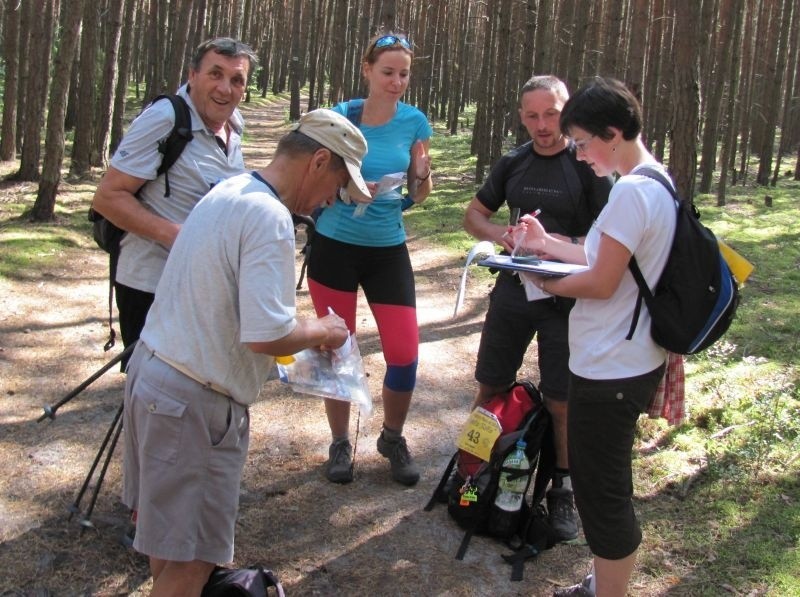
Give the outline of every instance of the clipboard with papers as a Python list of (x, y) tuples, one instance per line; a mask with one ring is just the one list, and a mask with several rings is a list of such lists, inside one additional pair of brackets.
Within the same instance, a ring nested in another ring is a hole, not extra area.
[(555, 261), (542, 260), (530, 257), (512, 257), (508, 255), (492, 255), (478, 262), (479, 266), (516, 271), (533, 273), (545, 276), (556, 277), (562, 277), (571, 274), (580, 272), (588, 269), (588, 266), (584, 265), (572, 264)]

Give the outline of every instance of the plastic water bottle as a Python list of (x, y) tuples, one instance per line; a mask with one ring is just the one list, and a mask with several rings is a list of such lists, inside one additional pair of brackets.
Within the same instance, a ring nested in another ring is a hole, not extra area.
[[(499, 479), (497, 494), (495, 500), (495, 506), (507, 512), (517, 512), (521, 510), (528, 479), (527, 473), (512, 478), (511, 472), (502, 472)], [(516, 449), (507, 456), (503, 463), (503, 469), (514, 469), (526, 472), (531, 468), (525, 452), (526, 442), (521, 439), (516, 442)]]

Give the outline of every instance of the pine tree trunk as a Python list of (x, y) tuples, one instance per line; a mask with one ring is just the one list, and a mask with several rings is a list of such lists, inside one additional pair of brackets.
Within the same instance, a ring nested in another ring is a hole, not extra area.
[(736, 119), (738, 98), (737, 93), (739, 82), (741, 51), (741, 34), (744, 17), (743, 0), (731, 0), (731, 10), (734, 17), (731, 34), (732, 44), (730, 61), (728, 65), (728, 90), (727, 107), (725, 111), (725, 130), (722, 141), (720, 163), (720, 178), (717, 193), (717, 205), (723, 207), (726, 203), (726, 193), (728, 173), (733, 170), (736, 150), (736, 133), (738, 126)]
[(312, 0), (309, 2), (310, 14), (308, 68), (309, 88), (307, 111), (310, 111), (318, 107), (316, 95), (317, 91), (317, 73), (319, 57), (319, 29), (320, 8), (321, 0)]
[(663, 163), (666, 156), (667, 132), (671, 124), (671, 103), (675, 94), (673, 78), (673, 72), (671, 67), (673, 59), (673, 45), (675, 37), (675, 15), (670, 0), (665, 0), (663, 16), (665, 25), (665, 29), (663, 33), (662, 44), (658, 50), (659, 69), (660, 73), (655, 110), (651, 111), (650, 116), (654, 122), (651, 140), (655, 157)]
[[(39, 171), (41, 152), (41, 136), (44, 123), (44, 107), (46, 102), (49, 79), (49, 68), (32, 68), (27, 82), (26, 101), (21, 110), (24, 114), (24, 125), (23, 142), (19, 170), (14, 177), (18, 180), (37, 181), (40, 175)], [(49, 65), (57, 10), (57, 2), (53, 0), (46, 0), (43, 5), (38, 7), (34, 19), (37, 24), (36, 29), (41, 32), (41, 36), (37, 36), (36, 43), (31, 46), (31, 65)]]
[(120, 44), (118, 68), (111, 126), (109, 152), (112, 156), (122, 139), (125, 119), (125, 110), (127, 103), (127, 88), (132, 58), (133, 36), (137, 18), (136, 14), (141, 14), (137, 8), (141, 0), (126, 0), (124, 6), (123, 29)]
[(632, 0), (631, 26), (628, 39), (627, 56), (625, 63), (625, 69), (624, 82), (641, 103), (643, 98), (644, 74), (648, 35), (648, 0)]
[(293, 0), (292, 7), (291, 36), (291, 54), (290, 58), (291, 62), (290, 77), (290, 100), (289, 119), (293, 122), (299, 120), (300, 116), (300, 73), (301, 69), (300, 58), (300, 27), (302, 12), (302, 0)]
[(240, 39), (242, 34), (243, 6), (242, 0), (232, 0), (231, 15), (231, 21), (228, 30), (228, 35), (235, 39)]
[(757, 177), (758, 185), (768, 185), (772, 168), (772, 160), (775, 148), (775, 140), (778, 117), (780, 110), (780, 101), (781, 91), (786, 64), (786, 56), (791, 19), (792, 4), (797, 0), (783, 0), (782, 7), (776, 6), (775, 14), (779, 28), (779, 33), (777, 41), (777, 51), (767, 55), (773, 57), (769, 60), (767, 82), (764, 96), (765, 110), (765, 119), (759, 155), (759, 167)]
[(98, 8), (95, 2), (85, 2), (84, 8), (79, 68), (79, 81), (77, 115), (71, 159), (70, 174), (81, 177), (88, 173), (90, 165), (90, 155), (94, 138), (96, 83), (94, 72), (96, 64), (97, 48)]
[(686, 2), (676, 11), (675, 30), (680, 32), (680, 43), (675, 43), (673, 49), (674, 63), (672, 113), (672, 135), (669, 158), (669, 167), (679, 195), (687, 200), (691, 201), (694, 193), (694, 178), (696, 170), (696, 149), (699, 115), (699, 95), (697, 66), (699, 35), (700, 7), (693, 2)]
[(44, 162), (37, 195), (31, 214), (33, 221), (48, 221), (53, 220), (58, 188), (61, 178), (61, 170), (64, 154), (64, 115), (66, 107), (66, 99), (71, 76), (71, 72), (78, 41), (84, 0), (63, 0), (65, 17), (58, 46), (58, 52), (54, 61), (53, 78), (48, 108), (47, 125)]
[(484, 43), (480, 66), (480, 79), (476, 94), (476, 114), (471, 143), (471, 153), (476, 156), (475, 183), (482, 184), (486, 167), (489, 161), (490, 149), (490, 126), (489, 115), (492, 104), (492, 95), (494, 55), (493, 50), (495, 46), (494, 25), (495, 20), (490, 17), (489, 7), (485, 5), (487, 19), (484, 24), (483, 39)]
[(576, 8), (575, 22), (573, 29), (573, 36), (568, 63), (567, 73), (563, 79), (570, 90), (576, 90), (580, 85), (583, 73), (585, 56), (587, 47), (586, 42), (589, 29), (589, 19), (591, 15), (590, 6), (584, 3), (579, 2)]
[(16, 158), (16, 123), (19, 68), (20, 63), (17, 48), (19, 41), (19, 27), (21, 8), (20, 4), (12, 2), (6, 2), (3, 35), (3, 54), (5, 70), (3, 97), (3, 107), (2, 124), (0, 128), (0, 161), (10, 161)]
[(699, 193), (710, 193), (713, 174), (716, 167), (716, 153), (719, 140), (719, 124), (720, 110), (726, 78), (729, 72), (729, 63), (731, 55), (731, 30), (735, 16), (730, 10), (731, 0), (722, 0), (720, 15), (719, 31), (716, 44), (713, 74), (705, 80), (709, 81), (704, 108), (705, 115), (702, 136), (700, 169), (701, 179), (698, 189)]
[(180, 86), (186, 73), (185, 65), (185, 59), (192, 13), (193, 0), (180, 0), (176, 5), (177, 11), (175, 23), (169, 23), (172, 33), (167, 52), (168, 59), (167, 64), (167, 72), (165, 73), (166, 89), (167, 93), (174, 93)]
[(122, 13), (124, 0), (110, 0), (106, 14), (107, 23), (105, 57), (96, 112), (97, 117), (96, 122), (95, 140), (92, 148), (90, 161), (93, 166), (104, 167), (107, 158), (106, 151), (113, 101), (114, 88), (118, 74), (118, 61), (122, 23)]
[(16, 153), (21, 152), (25, 133), (25, 107), (28, 101), (27, 95), (28, 81), (30, 74), (30, 65), (32, 61), (29, 50), (31, 43), (34, 2), (21, 2), (20, 7), (19, 48), (18, 52), (19, 64), (19, 77), (17, 90), (16, 136)]
[(800, 58), (798, 54), (798, 43), (800, 43), (800, 9), (796, 5), (792, 11), (790, 39), (787, 57), (794, 57), (794, 62), (788, 61), (786, 66), (783, 105), (783, 111), (780, 124), (781, 134), (771, 186), (776, 186), (779, 177), (782, 158), (789, 150), (792, 145), (792, 138), (795, 127), (795, 122), (793, 122), (792, 107), (793, 98), (797, 89), (798, 81), (795, 71), (800, 71)]
[(546, 73), (551, 72), (553, 64), (552, 52), (553, 40), (554, 7), (552, 0), (539, 0), (538, 6), (536, 30), (536, 36), (534, 50), (533, 73)]
[(600, 73), (613, 75), (617, 70), (617, 50), (620, 46), (621, 28), (624, 12), (623, 0), (606, 0), (605, 20), (606, 30), (603, 38), (603, 44), (600, 65)]
[(494, 100), (491, 113), (491, 141), (489, 159), (489, 166), (495, 163), (503, 153), (503, 143), (506, 137), (505, 116), (508, 111), (507, 98), (505, 91), (508, 84), (508, 66), (510, 58), (509, 52), (511, 16), (511, 0), (499, 0), (497, 18), (498, 23), (497, 36), (497, 52), (495, 61)]
[(656, 126), (656, 120), (659, 92), (662, 76), (660, 55), (663, 50), (664, 36), (664, 0), (654, 0), (649, 25), (650, 30), (647, 51), (647, 65), (644, 77), (644, 90), (642, 100), (642, 105), (644, 124), (644, 142), (649, 151), (653, 152)]

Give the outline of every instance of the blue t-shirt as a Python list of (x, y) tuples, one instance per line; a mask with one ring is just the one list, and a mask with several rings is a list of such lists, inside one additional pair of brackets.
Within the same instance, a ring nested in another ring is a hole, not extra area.
[[(399, 189), (377, 196), (360, 215), (354, 215), (357, 203), (347, 204), (340, 200), (323, 210), (317, 222), (316, 230), (329, 238), (356, 245), (381, 247), (399, 245), (406, 239), (401, 210), (401, 194)], [(433, 133), (425, 115), (419, 109), (398, 101), (396, 113), (388, 123), (379, 126), (359, 125), (367, 143), (367, 153), (363, 159), (361, 172), (366, 182), (377, 182), (385, 175), (401, 172), (406, 173), (410, 165), (410, 152), (414, 142), (428, 140)], [(341, 102), (331, 109), (346, 116), (348, 102)]]

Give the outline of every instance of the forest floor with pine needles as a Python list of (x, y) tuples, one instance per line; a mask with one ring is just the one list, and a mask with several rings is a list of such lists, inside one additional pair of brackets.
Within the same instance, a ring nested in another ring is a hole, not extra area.
[[(469, 280), (465, 304), (456, 316), (452, 316), (464, 256), (436, 246), (410, 232), (409, 244), (416, 275), (421, 340), (419, 378), (405, 434), (423, 473), (419, 485), (409, 489), (391, 481), (386, 461), (375, 451), (382, 415), (379, 397), (383, 366), (379, 339), (365, 302), (359, 304), (358, 338), (376, 405), (372, 418), (360, 421), (354, 483), (343, 486), (327, 483), (322, 472), (330, 438), (321, 400), (293, 393), (276, 381), (265, 384), (262, 401), (252, 407), (250, 450), (242, 482), (240, 512), (236, 533), (236, 566), (261, 563), (276, 572), (289, 595), (550, 595), (555, 587), (573, 583), (586, 573), (591, 553), (582, 541), (553, 548), (526, 564), (523, 582), (510, 582), (510, 568), (500, 556), (510, 550), (490, 539), (475, 536), (463, 562), (453, 559), (463, 534), (440, 505), (429, 512), (423, 511), (452, 452), (474, 392), (473, 367), (490, 285), (486, 280)], [(58, 410), (54, 419), (38, 422), (43, 406), (52, 404), (100, 368), (121, 348), (106, 353), (107, 258), (70, 214), (84, 216), (100, 173), (91, 180), (64, 182), (57, 225), (66, 227), (61, 242), (19, 266), (14, 276), (0, 276), (0, 458), (5, 463), (0, 488), (0, 595), (143, 595), (151, 588), (146, 560), (120, 542), (129, 525), (128, 513), (118, 500), (121, 483), (120, 449), (113, 456), (88, 527), (79, 524), (81, 513), (70, 517), (70, 509), (121, 401), (125, 377), (115, 368)], [(246, 152), (248, 167), (259, 167), (267, 161), (279, 136), (286, 130), (286, 101), (242, 108), (247, 122)], [(636, 570), (629, 594), (645, 596), (669, 594), (677, 578)], [(16, 216), (2, 207), (36, 193), (32, 183), (4, 183), (0, 189), (0, 223)], [(671, 496), (662, 494), (636, 504), (644, 517), (679, 507)], [(312, 314), (306, 284), (298, 293), (298, 313)], [(534, 347), (520, 376), (538, 379)], [(79, 508), (85, 511), (91, 488)]]

